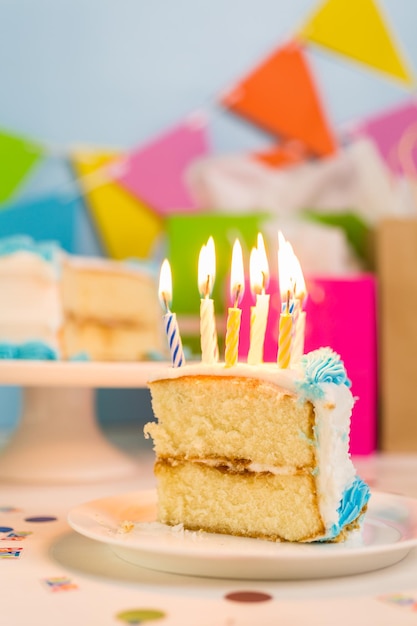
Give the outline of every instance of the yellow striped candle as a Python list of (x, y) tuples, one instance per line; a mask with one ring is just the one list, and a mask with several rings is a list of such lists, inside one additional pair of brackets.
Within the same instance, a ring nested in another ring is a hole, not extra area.
[(239, 339), (241, 316), (241, 309), (233, 307), (229, 307), (228, 312), (225, 344), (225, 366), (230, 367), (236, 364), (238, 360), (238, 353)]
[(291, 354), (292, 332), (292, 315), (285, 311), (280, 314), (279, 323), (278, 355), (278, 364), (280, 368), (288, 368), (290, 364)]
[(225, 363), (226, 367), (230, 367), (236, 364), (238, 360), (238, 352), (240, 328), (241, 316), (241, 311), (238, 307), (244, 293), (244, 280), (243, 259), (242, 250), (240, 242), (236, 238), (233, 248), (232, 255), (231, 278), (231, 296), (234, 306), (228, 309), (225, 343)]

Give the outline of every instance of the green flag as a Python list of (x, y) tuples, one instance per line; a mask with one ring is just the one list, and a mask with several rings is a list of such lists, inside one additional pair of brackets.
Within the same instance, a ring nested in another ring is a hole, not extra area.
[(0, 203), (4, 202), (11, 198), (14, 192), (32, 168), (39, 160), (43, 155), (44, 150), (40, 145), (22, 137), (16, 136), (0, 130)]

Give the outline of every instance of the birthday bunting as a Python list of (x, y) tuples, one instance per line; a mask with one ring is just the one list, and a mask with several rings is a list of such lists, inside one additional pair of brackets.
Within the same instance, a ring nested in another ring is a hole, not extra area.
[(199, 116), (190, 118), (147, 144), (136, 149), (114, 168), (113, 177), (130, 192), (156, 210), (161, 216), (178, 211), (190, 213), (197, 210), (195, 202), (191, 196), (185, 181), (185, 173), (189, 165), (196, 159), (209, 154), (209, 149), (206, 126), (206, 120)]
[(114, 182), (108, 173), (109, 167), (120, 160), (121, 155), (114, 152), (105, 152), (80, 150), (72, 155), (72, 161), (75, 169), (80, 178), (79, 182), (84, 191), (87, 203), (103, 244), (109, 256), (116, 259), (125, 259), (130, 257), (143, 258), (150, 256), (163, 227), (162, 219), (147, 205)]
[(249, 75), (240, 82), (222, 98), (222, 103), (231, 110), (275, 135), (286, 138), (296, 139), (303, 143), (308, 151), (316, 155), (327, 155), (335, 152), (336, 146), (332, 131), (325, 116), (313, 76), (303, 50), (296, 42), (291, 42), (278, 49)]
[(44, 151), (42, 147), (34, 142), (19, 136), (14, 135), (0, 130), (0, 203), (10, 200), (16, 190), (31, 170), (43, 155)]
[(357, 125), (353, 132), (354, 135), (366, 136), (373, 140), (381, 156), (394, 174), (404, 174), (417, 179), (417, 102), (410, 101), (397, 107), (373, 116)]
[(326, 0), (305, 24), (298, 34), (301, 39), (310, 43), (317, 44), (362, 63), (410, 85), (414, 83), (414, 78), (407, 66), (375, 0)]

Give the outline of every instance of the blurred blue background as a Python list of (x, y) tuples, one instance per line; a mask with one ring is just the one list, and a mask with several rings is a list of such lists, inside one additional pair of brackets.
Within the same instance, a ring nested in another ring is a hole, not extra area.
[[(45, 193), (66, 192), (77, 195), (72, 172), (65, 158), (71, 148), (80, 145), (124, 150), (139, 145), (200, 108), (209, 113), (213, 152), (222, 153), (265, 147), (272, 143), (271, 138), (223, 110), (217, 103), (219, 95), (293, 34), (318, 4), (316, 0), (227, 0), (180, 0), (170, 1), (110, 0), (0, 0), (0, 128), (46, 144), (49, 156), (30, 175), (19, 193), (19, 198), (28, 198)], [(406, 88), (356, 64), (318, 50), (309, 49), (308, 54), (332, 125), (336, 128), (400, 102), (410, 95)], [(415, 35), (417, 4), (409, 0), (380, 0), (380, 5), (411, 66), (417, 69), (417, 43)], [(148, 392), (133, 390), (104, 391), (98, 394), (99, 415), (102, 421), (136, 419), (138, 414), (150, 414)], [(19, 413), (20, 393), (18, 389), (0, 388), (0, 426), (13, 428)], [(77, 227), (77, 251), (87, 254), (101, 254), (101, 249), (86, 212), (81, 209)]]

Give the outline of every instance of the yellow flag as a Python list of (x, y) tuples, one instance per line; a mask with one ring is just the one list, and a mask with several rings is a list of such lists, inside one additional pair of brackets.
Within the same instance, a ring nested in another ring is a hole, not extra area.
[(356, 60), (408, 84), (414, 85), (415, 79), (402, 56), (391, 32), (375, 0), (326, 0), (313, 14), (298, 34), (302, 40), (319, 45)]
[(116, 162), (121, 155), (114, 152), (101, 152), (85, 150), (77, 150), (72, 155), (72, 160), (75, 171), (80, 178), (80, 186), (84, 191), (86, 202), (105, 248), (109, 256), (116, 259), (124, 259), (132, 257), (144, 259), (150, 256), (157, 239), (163, 228), (163, 219), (145, 204), (112, 181), (110, 174), (106, 171), (106, 167)]

